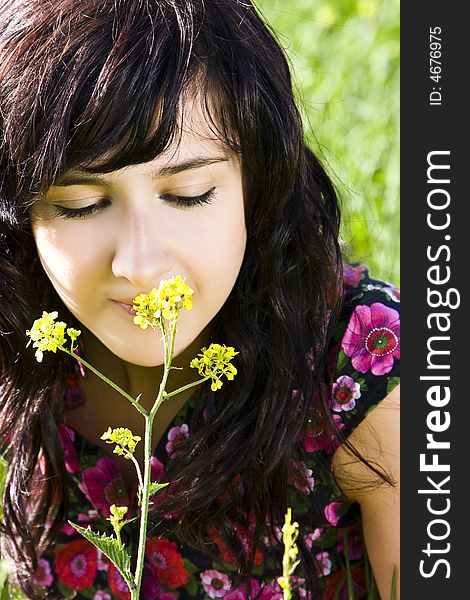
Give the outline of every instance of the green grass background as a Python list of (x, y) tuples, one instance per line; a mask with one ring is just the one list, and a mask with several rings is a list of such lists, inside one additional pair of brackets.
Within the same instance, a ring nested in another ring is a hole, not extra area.
[(343, 225), (342, 236), (352, 258), (366, 263), (376, 277), (399, 285), (399, 0), (331, 0), (324, 2), (317, 0), (256, 0), (259, 10), (274, 30), (291, 63), (296, 94), (304, 120), (307, 139), (332, 178), (341, 197)]

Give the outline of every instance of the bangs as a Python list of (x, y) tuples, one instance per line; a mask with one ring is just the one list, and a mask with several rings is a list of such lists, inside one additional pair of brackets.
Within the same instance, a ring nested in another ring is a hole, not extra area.
[[(43, 193), (67, 170), (77, 167), (103, 173), (152, 160), (171, 145), (179, 142), (182, 133), (185, 99), (197, 96), (214, 137), (235, 152), (240, 152), (237, 112), (230, 109), (238, 103), (223, 79), (227, 66), (220, 63), (218, 53), (209, 51), (208, 39), (214, 35), (206, 16), (203, 3), (146, 3), (146, 10), (133, 3), (89, 0), (81, 3), (79, 10), (70, 2), (46, 3), (34, 31), (25, 11), (10, 20), (11, 31), (24, 28), (20, 51), (30, 58), (36, 72), (14, 62), (13, 51), (5, 62), (0, 78), (16, 88), (5, 111), (4, 139), (10, 165), (14, 167), (17, 186), (16, 204), (30, 205), (36, 195)], [(31, 11), (38, 9), (33, 0)]]
[(70, 142), (61, 172), (55, 173), (55, 179), (69, 169), (78, 168), (84, 171), (99, 173), (106, 173), (131, 165), (149, 162), (172, 147), (179, 148), (183, 133), (187, 127), (192, 115), (186, 108), (197, 102), (210, 132), (209, 141), (219, 141), (221, 146), (235, 153), (241, 153), (238, 131), (238, 123), (234, 123), (234, 115), (227, 111), (226, 107), (234, 103), (211, 90), (220, 89), (219, 81), (215, 80), (212, 73), (198, 65), (200, 71), (193, 75), (189, 74), (185, 85), (169, 94), (162, 91), (164, 87), (159, 87), (160, 97), (150, 91), (144, 95), (141, 90), (139, 95), (129, 96), (125, 83), (121, 88), (127, 91), (116, 94), (107, 100), (104, 96), (89, 115), (83, 115), (83, 121), (69, 132)]

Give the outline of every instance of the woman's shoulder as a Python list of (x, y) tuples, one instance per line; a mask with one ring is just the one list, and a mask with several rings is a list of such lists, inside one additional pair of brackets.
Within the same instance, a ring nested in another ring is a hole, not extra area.
[(400, 383), (400, 293), (396, 286), (388, 282), (373, 278), (365, 265), (358, 263), (344, 263), (344, 292), (342, 310), (335, 328), (330, 353), (331, 376), (330, 399), (331, 410), (339, 428), (347, 439), (370, 411), (374, 408)]

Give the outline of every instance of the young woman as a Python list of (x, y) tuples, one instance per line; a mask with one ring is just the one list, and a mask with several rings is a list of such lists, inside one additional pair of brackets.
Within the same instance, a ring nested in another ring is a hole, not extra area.
[[(67, 519), (110, 534), (110, 505), (127, 505), (131, 516), (138, 516), (135, 470), (131, 462), (113, 454), (100, 436), (109, 427), (127, 427), (142, 436), (143, 419), (125, 399), (60, 352), (37, 363), (24, 333), (44, 310), (58, 310), (60, 319), (82, 330), (80, 352), (93, 365), (149, 408), (162, 377), (163, 349), (159, 336), (132, 324), (132, 298), (179, 273), (194, 290), (193, 311), (180, 314), (173, 365), (186, 368), (172, 371), (167, 392), (196, 380), (189, 360), (212, 341), (236, 347), (237, 377), (214, 393), (206, 383), (173, 398), (158, 412), (152, 478), (171, 482), (167, 492), (158, 495), (152, 508), (142, 598), (279, 598), (282, 552), (280, 531), (288, 505), (300, 526), (299, 547), (301, 562), (294, 576), (295, 595), (314, 599), (361, 598), (373, 593), (370, 563), (381, 598), (389, 599), (394, 569), (398, 569), (398, 419), (399, 337), (398, 292), (389, 284), (371, 280), (364, 265), (343, 263), (338, 240), (339, 212), (334, 188), (318, 160), (306, 146), (285, 57), (251, 3), (237, 0), (2, 0), (0, 14), (0, 301), (1, 435), (8, 465), (3, 502), (2, 553), (12, 567), (11, 577), (28, 597), (129, 598), (127, 586), (111, 563), (68, 525)], [(135, 550), (138, 520), (121, 530), (126, 547)]]

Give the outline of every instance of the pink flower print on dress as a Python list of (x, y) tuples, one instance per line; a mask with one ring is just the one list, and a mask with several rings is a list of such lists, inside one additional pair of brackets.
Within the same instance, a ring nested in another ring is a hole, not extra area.
[[(332, 454), (339, 445), (339, 441), (335, 437), (332, 432), (328, 430), (324, 418), (316, 408), (311, 407), (309, 410), (307, 420), (302, 433), (302, 444), (305, 451), (311, 453), (318, 451), (323, 451), (328, 454)], [(333, 419), (338, 430), (342, 430), (344, 427), (340, 414), (333, 414)]]
[(129, 505), (129, 499), (125, 484), (119, 472), (115, 463), (111, 457), (103, 457), (98, 460), (95, 467), (90, 467), (82, 472), (83, 480), (79, 487), (93, 504), (106, 518), (110, 516), (109, 508), (113, 504), (120, 506)]
[[(223, 596), (225, 600), (247, 600), (246, 585), (241, 585), (229, 591)], [(258, 594), (260, 589), (260, 583), (252, 578), (250, 588), (250, 598), (256, 598)]]
[(60, 529), (61, 533), (63, 533), (68, 536), (74, 535), (76, 532), (76, 531), (72, 526), (67, 523)]
[(143, 572), (141, 594), (143, 600), (176, 600), (176, 595), (167, 592), (164, 592), (159, 584), (157, 576), (149, 564), (146, 562)]
[(319, 576), (328, 576), (331, 572), (332, 562), (329, 556), (328, 552), (324, 551), (314, 555), (317, 562), (316, 565), (319, 571)]
[(108, 593), (101, 590), (98, 590), (94, 595), (92, 600), (112, 600), (111, 596)]
[(189, 436), (189, 429), (188, 425), (184, 423), (180, 426), (176, 426), (170, 429), (168, 436), (168, 441), (165, 447), (165, 449), (172, 459), (183, 454), (183, 452), (178, 449), (185, 441)]
[(231, 582), (229, 577), (225, 574), (215, 570), (206, 570), (200, 575), (203, 588), (210, 598), (219, 598), (224, 597), (227, 592), (231, 589)]
[(347, 411), (352, 410), (356, 405), (355, 399), (356, 400), (361, 397), (360, 386), (353, 378), (345, 375), (339, 377), (332, 387), (332, 410), (336, 412)]
[(184, 565), (183, 559), (177, 548), (177, 544), (165, 538), (159, 538), (151, 537), (146, 541), (145, 556), (147, 565), (152, 569), (160, 583), (171, 589), (174, 589), (186, 584), (189, 579), (189, 574)]
[(283, 592), (277, 580), (275, 579), (268, 584), (264, 586), (261, 590), (260, 600), (283, 600)]
[(342, 505), (340, 502), (334, 501), (325, 506), (324, 513), (327, 520), (331, 525), (336, 526), (338, 522), (340, 517), (339, 510)]
[(308, 549), (312, 551), (313, 543), (313, 542), (320, 538), (321, 534), (322, 534), (323, 528), (317, 528), (312, 532), (307, 534), (304, 538), (305, 543)]
[(365, 373), (370, 371), (377, 376), (384, 375), (392, 370), (395, 358), (400, 359), (400, 319), (397, 311), (380, 303), (373, 303), (370, 307), (366, 305), (360, 305), (355, 308), (342, 341), (342, 347), (346, 355), (352, 359), (352, 365), (358, 372)]
[(49, 587), (53, 582), (53, 577), (51, 573), (51, 568), (49, 562), (46, 560), (41, 558), (38, 562), (38, 566), (34, 574), (33, 581), (34, 585)]
[(97, 570), (97, 550), (91, 543), (84, 539), (80, 539), (57, 547), (55, 550), (54, 568), (58, 578), (59, 582), (75, 590), (81, 590), (91, 586), (93, 584)]
[(314, 489), (314, 479), (312, 470), (308, 468), (306, 464), (302, 461), (298, 461), (293, 458), (290, 463), (290, 468), (288, 478), (288, 483), (292, 485), (301, 492), (308, 494)]
[(165, 469), (163, 464), (157, 457), (153, 456), (151, 458), (151, 480), (154, 482), (161, 482), (165, 472)]
[(111, 561), (109, 565), (108, 578), (108, 583), (111, 590), (115, 596), (121, 600), (131, 600), (131, 594), (128, 586), (121, 574)]
[(105, 571), (107, 572), (109, 569), (109, 565), (110, 561), (107, 556), (103, 554), (100, 550), (98, 550), (98, 554), (97, 567), (98, 570)]
[(360, 265), (357, 267), (353, 267), (347, 263), (343, 263), (343, 280), (345, 284), (353, 287), (357, 286), (362, 277), (362, 275), (366, 269), (365, 265)]
[(80, 468), (78, 459), (73, 442), (75, 438), (75, 434), (74, 430), (68, 427), (64, 423), (59, 423), (57, 427), (58, 429), (60, 440), (64, 453), (65, 465), (68, 472), (72, 474), (78, 472)]

